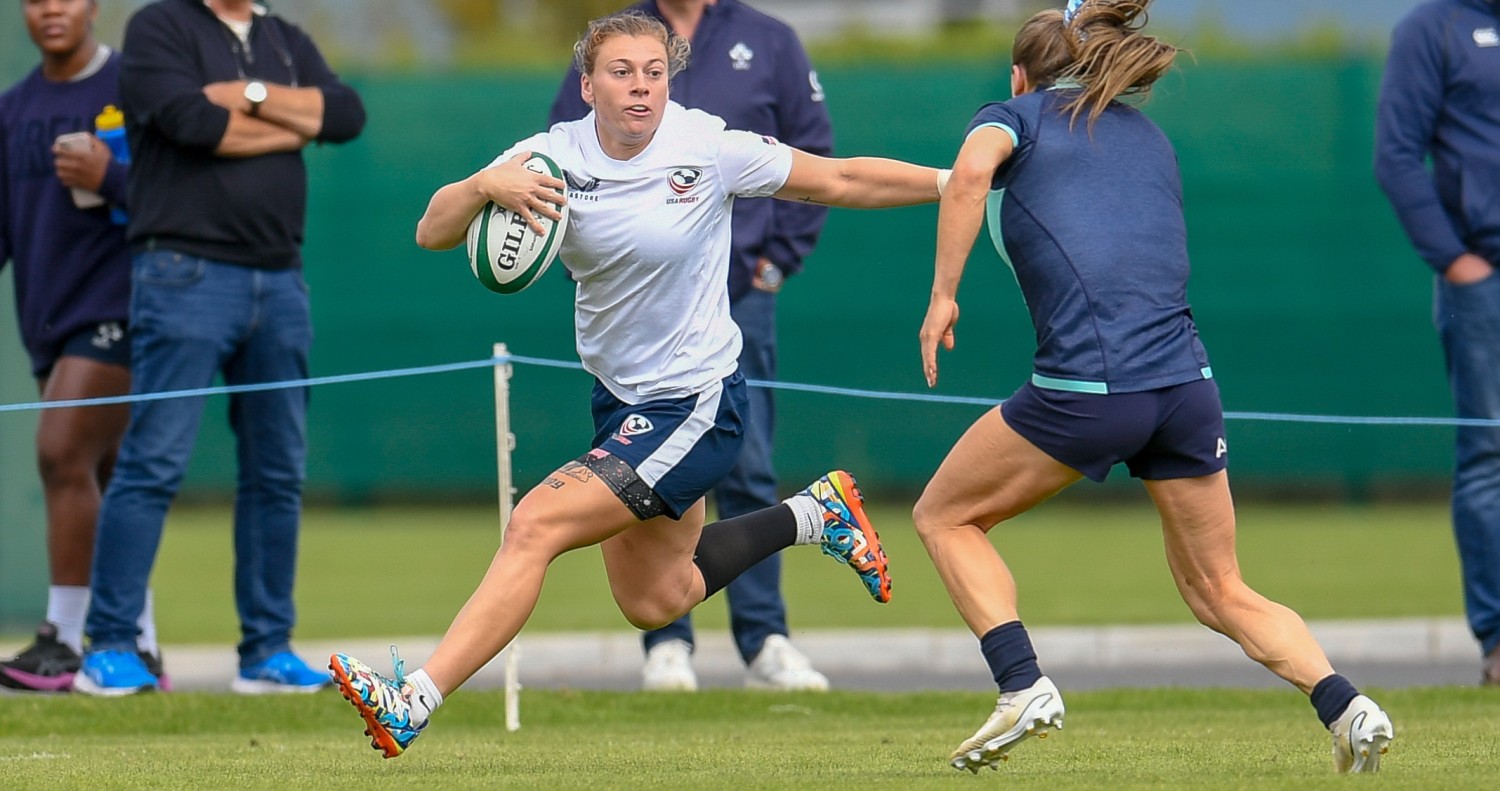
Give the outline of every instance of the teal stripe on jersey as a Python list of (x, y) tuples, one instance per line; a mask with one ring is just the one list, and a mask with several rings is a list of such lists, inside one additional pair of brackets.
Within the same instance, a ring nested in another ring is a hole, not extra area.
[(1201, 369), (1200, 373), (1204, 379), (1212, 379), (1213, 375), (1212, 368), (1207, 366), (1206, 366)]
[(1105, 395), (1110, 393), (1108, 383), (1102, 382), (1068, 380), (1045, 376), (1034, 373), (1031, 379), (1033, 385), (1046, 389), (1088, 394)]
[(995, 127), (1004, 130), (1010, 137), (1014, 148), (1020, 145), (1020, 140), (1016, 131), (1009, 126), (1001, 123), (992, 122), (979, 125), (969, 132), (970, 135), (979, 130), (987, 127)]

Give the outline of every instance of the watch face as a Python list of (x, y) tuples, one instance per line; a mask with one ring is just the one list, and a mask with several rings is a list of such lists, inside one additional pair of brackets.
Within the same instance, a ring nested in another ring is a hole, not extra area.
[(261, 103), (267, 98), (267, 89), (264, 83), (258, 82), (250, 82), (245, 89), (245, 98), (252, 103)]

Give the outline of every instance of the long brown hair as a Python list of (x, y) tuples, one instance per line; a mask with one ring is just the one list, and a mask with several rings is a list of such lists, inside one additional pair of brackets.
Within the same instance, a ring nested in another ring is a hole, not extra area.
[(1090, 127), (1116, 97), (1146, 93), (1173, 65), (1180, 48), (1140, 32), (1147, 22), (1146, 8), (1152, 0), (1087, 0), (1069, 20), (1058, 10), (1044, 10), (1032, 16), (1017, 33), (1012, 52), (1012, 62), (1023, 67), (1032, 85), (1045, 86), (1069, 82), (1076, 82), (1081, 91), (1063, 106), (1073, 123), (1086, 112)]

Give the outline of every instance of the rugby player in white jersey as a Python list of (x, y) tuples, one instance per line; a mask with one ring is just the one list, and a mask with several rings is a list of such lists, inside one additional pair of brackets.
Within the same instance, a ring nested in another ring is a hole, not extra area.
[(556, 217), (563, 182), (525, 170), (520, 164), (532, 151), (549, 155), (568, 176), (569, 227), (560, 254), (576, 283), (576, 346), (586, 369), (597, 378), (592, 404), (596, 435), (590, 452), (558, 469), (519, 502), (489, 570), (422, 670), (389, 680), (348, 655), (334, 654), (329, 665), (345, 697), (362, 712), (374, 747), (390, 758), (403, 752), (424, 728), (433, 709), (512, 641), (533, 611), (548, 564), (567, 550), (599, 543), (613, 596), (629, 623), (640, 629), (658, 628), (676, 619), (765, 557), (793, 544), (812, 544), (854, 568), (876, 601), (889, 601), (890, 581), (879, 539), (862, 510), (860, 494), (848, 472), (833, 471), (782, 504), (704, 527), (704, 496), (735, 463), (740, 445), (747, 388), (736, 366), (742, 340), (730, 314), (726, 287), (733, 198), (767, 196), (850, 207), (887, 207), (933, 202), (939, 198), (940, 171), (882, 158), (818, 158), (753, 133), (727, 130), (717, 117), (668, 102), (668, 78), (685, 64), (689, 46), (652, 17), (629, 13), (594, 21), (574, 50), (583, 94), (594, 112), (523, 141), (480, 172), (438, 190), (418, 226), (417, 243), (432, 250), (450, 249), (463, 241), (470, 221), (489, 200), (526, 215)]

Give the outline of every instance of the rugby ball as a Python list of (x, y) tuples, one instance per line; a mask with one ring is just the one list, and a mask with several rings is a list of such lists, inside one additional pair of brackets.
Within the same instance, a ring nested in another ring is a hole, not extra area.
[[(537, 218), (545, 231), (539, 235), (521, 215), (493, 202), (488, 202), (470, 223), (467, 234), (467, 249), (472, 271), (482, 285), (493, 292), (511, 294), (524, 290), (541, 276), (556, 258), (566, 232), (569, 208), (566, 204), (560, 207), (561, 220), (554, 221), (537, 213)], [(563, 172), (551, 158), (539, 153), (533, 153), (523, 166), (530, 170), (563, 179)]]

